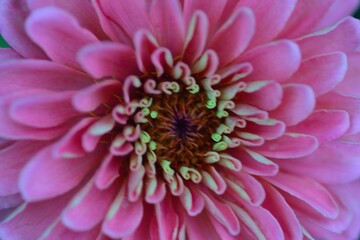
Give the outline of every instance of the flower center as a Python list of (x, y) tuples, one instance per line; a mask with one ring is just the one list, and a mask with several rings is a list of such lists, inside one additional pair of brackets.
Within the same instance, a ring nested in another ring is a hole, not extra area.
[(202, 168), (205, 162), (204, 157), (206, 153), (212, 150), (214, 142), (211, 137), (213, 132), (221, 123), (221, 119), (217, 117), (215, 111), (206, 107), (207, 96), (201, 90), (197, 93), (190, 93), (184, 86), (180, 85), (179, 93), (170, 94), (160, 94), (153, 98), (153, 102), (149, 109), (157, 114), (156, 118), (150, 118), (142, 129), (147, 132), (155, 143), (157, 147), (154, 152), (160, 161), (169, 161), (171, 166), (174, 170), (178, 170), (182, 167)]

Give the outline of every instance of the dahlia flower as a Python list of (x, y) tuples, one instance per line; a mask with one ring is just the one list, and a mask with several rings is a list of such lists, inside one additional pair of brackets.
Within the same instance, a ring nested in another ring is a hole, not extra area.
[(356, 0), (76, 0), (0, 0), (0, 31), (12, 48), (0, 50), (0, 214), (0, 239), (121, 239), (128, 240), (151, 239), (155, 240), (186, 239), (194, 240), (239, 239), (295, 240), (310, 239), (355, 240), (360, 230), (360, 67), (360, 22), (347, 15), (358, 5)]

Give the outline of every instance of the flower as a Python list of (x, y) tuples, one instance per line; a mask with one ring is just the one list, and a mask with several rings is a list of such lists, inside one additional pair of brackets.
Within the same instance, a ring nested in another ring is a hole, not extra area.
[(206, 0), (75, 0), (71, 1), (29, 0), (3, 0), (0, 4), (0, 32), (12, 48), (0, 50), (0, 204), (3, 221), (0, 225), (0, 239), (292, 239), (355, 239), (360, 230), (359, 182), (360, 172), (360, 111), (359, 78), (360, 22), (346, 15), (357, 5), (357, 1), (324, 1), (290, 0), (282, 1)]

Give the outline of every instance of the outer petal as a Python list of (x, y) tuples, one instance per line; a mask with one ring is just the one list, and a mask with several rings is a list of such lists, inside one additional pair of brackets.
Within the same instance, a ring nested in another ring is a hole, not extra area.
[(14, 1), (10, 0), (4, 0), (0, 2), (0, 33), (15, 51), (25, 58), (38, 58), (45, 59), (47, 58), (43, 51), (37, 46), (33, 43), (27, 35), (24, 28), (24, 21), (27, 16), (29, 11), (26, 6), (25, 0)]
[(360, 43), (358, 40), (360, 37), (360, 27), (359, 20), (349, 17), (340, 22), (334, 26), (318, 32), (308, 35), (297, 40), (297, 42), (300, 47), (303, 59), (307, 59), (315, 56), (340, 51), (345, 53), (349, 53), (360, 49)]
[(316, 137), (319, 141), (321, 143), (325, 142), (329, 142), (336, 139), (341, 137), (348, 129), (350, 125), (349, 116), (347, 112), (339, 110), (317, 110), (310, 115), (307, 119), (296, 125), (287, 129), (288, 131), (311, 135)]
[(20, 206), (6, 219), (0, 224), (0, 239), (39, 239), (40, 235), (48, 228), (49, 224), (55, 221), (58, 217), (74, 192), (70, 192), (59, 197), (48, 201), (35, 203), (30, 203), (24, 204)]
[(248, 52), (239, 58), (238, 62), (245, 62), (247, 61), (251, 63), (254, 69), (254, 71), (245, 79), (252, 80), (274, 80), (281, 81), (285, 80), (293, 75), (299, 67), (301, 59), (301, 54), (298, 46), (294, 42), (286, 40), (282, 40), (282, 41), (271, 43), (264, 45), (258, 47)]
[(101, 222), (105, 216), (108, 209), (111, 203), (115, 196), (115, 191), (118, 190), (118, 184), (114, 184), (106, 190), (99, 190), (95, 185), (93, 180), (90, 180), (86, 186), (81, 190), (77, 193), (70, 203), (65, 209), (62, 214), (62, 222), (69, 228), (75, 231), (86, 231), (91, 229)]
[(216, 52), (219, 58), (220, 64), (223, 66), (230, 62), (239, 56), (245, 49), (248, 45), (253, 36), (255, 29), (255, 19), (253, 14), (251, 10), (247, 8), (238, 8), (227, 20), (218, 30), (214, 35), (211, 40), (208, 47)]
[(311, 113), (314, 109), (315, 105), (315, 98), (314, 93), (311, 88), (305, 85), (295, 84), (284, 86), (283, 91), (283, 96), (281, 105), (273, 111), (269, 113), (271, 117), (277, 120), (283, 121), (287, 126), (295, 125), (307, 118)]
[(44, 89), (56, 91), (71, 90), (80, 89), (92, 83), (93, 80), (88, 76), (81, 72), (59, 64), (49, 61), (26, 59), (27, 60), (10, 61), (0, 65), (0, 74), (1, 82), (0, 95), (19, 90), (28, 89)]
[(42, 235), (40, 238), (42, 240), (61, 240), (65, 239), (78, 240), (82, 240), (95, 239), (99, 233), (99, 227), (94, 228), (89, 231), (78, 232), (69, 230), (68, 228), (58, 221), (56, 221), (51, 225), (50, 225)]
[(352, 134), (356, 133), (360, 131), (360, 100), (359, 98), (343, 96), (334, 92), (331, 92), (324, 95), (317, 99), (317, 108), (320, 109), (327, 109), (331, 110), (333, 109), (340, 110), (344, 110), (349, 113), (350, 119), (350, 127), (347, 132), (347, 134)]
[(250, 149), (259, 153), (267, 157), (278, 158), (282, 159), (302, 157), (308, 155), (316, 150), (318, 146), (318, 140), (314, 137), (310, 135), (298, 134), (292, 133), (288, 133), (283, 136), (277, 139), (266, 142), (263, 146), (255, 147), (250, 148)]
[(17, 193), (19, 191), (18, 186), (18, 180), (20, 173), (22, 169), (30, 158), (38, 152), (45, 144), (41, 142), (31, 141), (19, 141), (7, 148), (0, 151), (0, 166), (1, 164), (0, 172), (0, 196), (3, 196)]
[(184, 41), (185, 37), (185, 25), (180, 4), (178, 0), (169, 0), (165, 1), (161, 0), (154, 0), (151, 6), (149, 15), (152, 23), (154, 27), (154, 33), (156, 37), (159, 41), (160, 45), (170, 49), (171, 53), (175, 57), (179, 55), (183, 46)]
[(93, 33), (98, 37), (102, 39), (107, 38), (102, 29), (97, 18), (96, 13), (92, 5), (91, 6), (91, 1), (87, 0), (75, 0), (71, 1), (53, 0), (26, 0), (29, 7), (33, 11), (39, 8), (50, 6), (55, 6), (61, 8), (70, 13), (79, 21), (80, 25), (91, 31)]
[(318, 1), (306, 0), (297, 1), (296, 6), (283, 31), (279, 37), (282, 38), (294, 38), (299, 37), (312, 32), (314, 28), (324, 16), (331, 6), (335, 0), (322, 0)]
[(42, 200), (61, 195), (78, 185), (80, 182), (101, 158), (100, 158), (99, 154), (93, 154), (84, 158), (72, 159), (54, 159), (51, 152), (52, 146), (42, 149), (35, 157), (34, 156), (22, 171), (19, 181), (19, 188), (24, 198), (28, 201)]
[(360, 177), (360, 162), (358, 159), (360, 152), (360, 144), (340, 141), (333, 141), (331, 142), (322, 144), (315, 152), (303, 158), (292, 161), (288, 161), (279, 162), (280, 166), (290, 172), (302, 174), (309, 176), (319, 181), (327, 184), (344, 183), (355, 180)]
[(125, 195), (125, 187), (122, 187), (115, 199), (109, 210), (105, 220), (104, 221), (102, 226), (102, 230), (104, 233), (112, 238), (121, 238), (126, 237), (134, 233), (141, 222), (143, 215), (143, 205), (142, 201), (138, 201), (133, 203), (128, 201)]
[(52, 92), (29, 96), (22, 97), (12, 102), (10, 108), (10, 116), (16, 121), (27, 126), (35, 127), (40, 128), (45, 128), (54, 127), (64, 123), (70, 120), (74, 117), (79, 116), (79, 114), (72, 106), (71, 99), (74, 93), (75, 92), (61, 92), (57, 93)]
[(34, 12), (28, 19), (26, 23), (26, 28), (31, 38), (38, 44), (39, 44), (51, 59), (57, 62), (77, 68), (79, 68), (76, 58), (76, 54), (80, 48), (87, 44), (97, 42), (97, 38), (89, 31), (81, 27), (77, 21), (73, 16), (66, 12), (57, 8), (51, 7), (45, 7), (47, 8), (42, 8)]
[(142, 29), (150, 29), (150, 23), (146, 7), (146, 1), (142, 0), (124, 1), (117, 1), (97, 0), (93, 0), (94, 4), (98, 9), (98, 14), (102, 22), (103, 27), (108, 33), (109, 29), (112, 34), (118, 34), (118, 39), (123, 39), (124, 37), (128, 37), (132, 38), (137, 30)]
[(330, 218), (335, 218), (339, 215), (339, 210), (337, 205), (335, 201), (325, 187), (319, 183), (310, 178), (303, 176), (293, 174), (289, 174), (284, 172), (280, 172), (275, 176), (265, 178), (267, 181), (286, 192), (293, 196), (299, 200), (305, 202), (324, 216)]
[(135, 55), (134, 50), (128, 46), (117, 43), (109, 43), (100, 43), (89, 45), (83, 48), (79, 53), (78, 58), (80, 63), (85, 70), (89, 73), (96, 78), (107, 77), (114, 77), (122, 79), (129, 75), (138, 73)]
[(300, 83), (305, 84), (311, 86), (316, 96), (318, 96), (328, 92), (334, 88), (343, 80), (348, 69), (347, 60), (347, 56), (343, 53), (338, 52), (334, 53), (318, 56), (303, 62), (302, 63), (298, 71), (288, 81), (292, 83)]
[(268, 42), (276, 37), (280, 32), (283, 28), (287, 22), (295, 7), (297, 0), (284, 0), (280, 1), (266, 0), (243, 0), (239, 2), (239, 6), (245, 6), (250, 7), (253, 11), (255, 15), (256, 20), (256, 32), (254, 37), (249, 47), (255, 46)]
[(360, 68), (358, 67), (360, 60), (360, 53), (349, 53), (351, 54), (347, 54), (348, 62), (348, 69), (346, 73), (345, 77), (342, 82), (341, 82), (336, 86), (335, 91), (343, 95), (348, 96), (360, 98), (360, 94), (358, 90), (359, 88), (360, 90)]

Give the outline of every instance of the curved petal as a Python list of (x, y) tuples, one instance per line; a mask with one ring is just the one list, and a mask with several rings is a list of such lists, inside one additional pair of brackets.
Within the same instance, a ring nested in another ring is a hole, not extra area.
[(34, 95), (29, 96), (21, 97), (12, 102), (10, 108), (10, 114), (11, 118), (17, 122), (27, 126), (41, 128), (46, 128), (55, 127), (68, 121), (75, 117), (81, 115), (73, 107), (71, 101), (72, 96), (75, 94), (72, 90), (68, 92), (52, 92)]
[(26, 28), (29, 35), (46, 53), (52, 60), (72, 67), (79, 68), (80, 67), (76, 59), (76, 55), (80, 48), (87, 44), (96, 42), (99, 40), (91, 32), (81, 27), (75, 18), (71, 15), (63, 10), (53, 7), (45, 7), (35, 11), (32, 14), (27, 20), (26, 24)]
[(315, 57), (307, 60), (302, 63), (299, 69), (287, 82), (306, 84), (312, 88), (316, 96), (324, 94), (335, 88), (344, 78), (348, 70), (347, 57), (344, 53), (336, 52), (337, 53), (332, 53)]
[(82, 48), (78, 54), (78, 59), (82, 67), (91, 75), (96, 78), (108, 77), (125, 78), (130, 75), (139, 73), (137, 66), (134, 50), (128, 46), (117, 43), (103, 42), (105, 43), (99, 43), (87, 45), (86, 47)]
[(235, 59), (245, 50), (253, 36), (255, 29), (255, 20), (254, 16), (252, 12), (249, 8), (237, 8), (234, 12), (220, 28), (216, 32), (209, 43), (208, 47), (216, 52), (219, 58), (220, 65), (223, 66)]
[(52, 145), (42, 150), (29, 161), (22, 171), (19, 180), (19, 188), (22, 195), (27, 201), (35, 201), (47, 199), (61, 195), (76, 187), (101, 158), (99, 154), (93, 154), (83, 158), (73, 159), (55, 159), (52, 155)]
[(252, 65), (254, 70), (249, 76), (244, 79), (248, 80), (272, 80), (283, 81), (289, 78), (296, 72), (299, 67), (301, 59), (301, 55), (300, 50), (297, 44), (291, 41), (287, 40), (283, 40), (281, 41), (275, 42), (260, 46), (249, 51), (240, 57), (236, 62), (250, 62)]
[(153, 0), (150, 9), (150, 18), (154, 28), (154, 33), (159, 42), (160, 45), (167, 48), (171, 51), (172, 55), (176, 57), (180, 54), (182, 49), (185, 37), (185, 25), (180, 4), (178, 0), (169, 0), (165, 1), (161, 0)]
[(360, 69), (358, 65), (360, 61), (360, 53), (356, 52), (357, 53), (353, 53), (347, 54), (348, 64), (348, 68), (344, 79), (336, 86), (335, 91), (336, 92), (343, 95), (347, 96), (360, 98), (360, 94), (358, 90), (359, 88), (360, 90), (360, 82), (359, 78), (360, 74)]
[(31, 158), (46, 145), (46, 143), (33, 141), (18, 141), (9, 147), (0, 151), (0, 166), (1, 164), (0, 173), (0, 196), (3, 196), (17, 193), (19, 191), (18, 186), (18, 180), (22, 169)]
[(317, 32), (306, 36), (296, 40), (296, 41), (300, 48), (304, 60), (315, 56), (334, 52), (341, 51), (339, 52), (349, 53), (360, 49), (360, 44), (358, 40), (360, 37), (360, 27), (359, 20), (351, 17), (348, 17), (343, 20), (335, 25), (322, 31)]
[(95, 11), (91, 3), (91, 1), (87, 0), (76, 0), (70, 1), (54, 0), (48, 1), (50, 0), (26, 0), (29, 7), (33, 11), (37, 9), (49, 6), (53, 6), (61, 8), (70, 13), (79, 21), (80, 25), (94, 33), (98, 38), (103, 39), (107, 38), (103, 31), (101, 27)]
[(318, 139), (320, 143), (329, 142), (338, 138), (345, 134), (348, 129), (350, 125), (349, 116), (347, 112), (339, 110), (317, 110), (310, 115), (307, 119), (296, 125), (286, 129), (290, 132), (295, 132), (304, 134), (308, 134), (314, 136)]
[(239, 2), (239, 6), (243, 6), (250, 7), (254, 13), (256, 20), (256, 31), (252, 41), (250, 44), (250, 48), (264, 43), (269, 41), (273, 39), (278, 35), (285, 25), (292, 14), (296, 4), (299, 1), (295, 0), (284, 0), (280, 2), (275, 1), (271, 0), (243, 0)]
[(106, 190), (98, 190), (92, 178), (85, 187), (78, 192), (70, 202), (69, 204), (64, 210), (61, 217), (64, 225), (69, 228), (75, 231), (87, 231), (93, 228), (103, 220), (115, 196), (115, 194), (118, 189), (118, 185), (114, 184)]
[(292, 85), (287, 85), (283, 87), (283, 96), (281, 105), (270, 113), (271, 118), (282, 121), (288, 126), (295, 125), (307, 118), (311, 114), (314, 109), (316, 100), (315, 101), (315, 96), (313, 90), (309, 87), (305, 85), (297, 84), (290, 84)]
[(306, 203), (316, 210), (324, 216), (330, 218), (336, 218), (339, 213), (339, 209), (337, 204), (331, 195), (325, 187), (316, 181), (308, 177), (299, 175), (291, 174), (283, 172), (279, 172), (276, 176), (269, 177), (265, 177), (266, 180), (275, 186), (291, 195), (300, 201)]
[(305, 156), (310, 154), (318, 148), (319, 144), (317, 138), (310, 135), (299, 134), (295, 133), (288, 133), (275, 140), (268, 141), (262, 146), (248, 148), (267, 157), (283, 159), (292, 158), (297, 158)]
[(29, 59), (24, 60), (10, 61), (0, 64), (0, 74), (1, 82), (0, 95), (19, 90), (32, 89), (42, 89), (54, 91), (58, 91), (75, 90), (80, 89), (92, 83), (94, 81), (88, 76), (81, 72), (57, 63), (49, 61)]
[(47, 57), (41, 49), (28, 37), (26, 32), (24, 28), (24, 23), (26, 18), (29, 13), (29, 9), (27, 9), (26, 5), (25, 0), (16, 1), (10, 0), (4, 0), (0, 2), (0, 30), (1, 34), (5, 39), (8, 44), (17, 52), (22, 56), (26, 58), (32, 58), (47, 59)]
[(315, 152), (303, 158), (292, 161), (288, 161), (279, 162), (280, 166), (290, 172), (304, 174), (323, 183), (330, 184), (350, 182), (360, 177), (360, 162), (358, 159), (360, 152), (360, 144), (341, 141), (333, 141), (331, 142), (322, 144)]

